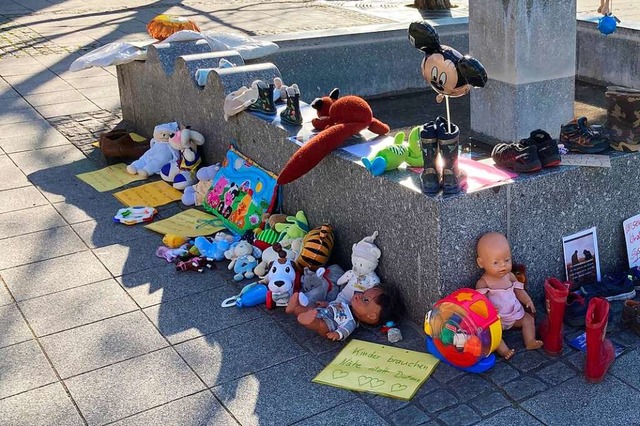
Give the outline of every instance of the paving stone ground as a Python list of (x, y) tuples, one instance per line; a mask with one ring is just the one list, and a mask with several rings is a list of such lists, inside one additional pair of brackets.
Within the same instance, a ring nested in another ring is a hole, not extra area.
[[(68, 65), (84, 52), (113, 41), (140, 39), (147, 21), (161, 12), (176, 12), (201, 18), (204, 29), (259, 34), (342, 27), (406, 19), (407, 11), (390, 1), (386, 7), (403, 13), (378, 13), (382, 2), (299, 1), (263, 2), (248, 0), (211, 1), (81, 0), (4, 0), (0, 4), (0, 237), (4, 250), (0, 263), (0, 425), (255, 425), (384, 425), (640, 424), (640, 338), (619, 325), (621, 302), (613, 302), (609, 337), (627, 347), (601, 385), (587, 385), (582, 376), (583, 354), (567, 346), (557, 359), (540, 351), (524, 352), (519, 332), (508, 332), (504, 338), (519, 351), (511, 361), (501, 360), (488, 372), (474, 376), (441, 364), (410, 402), (315, 385), (309, 381), (337, 354), (343, 344), (328, 342), (298, 325), (281, 311), (222, 309), (218, 302), (240, 290), (225, 267), (199, 274), (181, 274), (153, 254), (162, 237), (142, 228), (126, 228), (113, 224), (109, 218), (120, 205), (109, 193), (98, 193), (74, 175), (104, 166), (105, 161), (91, 144), (121, 120), (115, 68), (69, 73)], [(406, 323), (401, 326), (405, 339), (397, 346), (423, 352), (425, 339), (419, 325)], [(632, 19), (636, 11), (631, 0), (615, 1), (619, 18)], [(384, 339), (377, 331), (359, 328), (353, 337), (383, 343)], [(579, 0), (580, 13), (594, 12), (596, 0)], [(160, 208), (160, 217), (168, 217), (181, 209), (178, 203)], [(569, 328), (564, 333), (575, 338), (582, 330)]]

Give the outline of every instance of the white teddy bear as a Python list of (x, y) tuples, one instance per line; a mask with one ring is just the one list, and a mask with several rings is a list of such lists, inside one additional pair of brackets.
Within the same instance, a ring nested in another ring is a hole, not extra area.
[(137, 174), (145, 178), (154, 174), (159, 173), (162, 167), (167, 163), (179, 157), (179, 152), (170, 146), (169, 141), (178, 131), (179, 127), (177, 122), (173, 122), (158, 125), (154, 128), (153, 137), (150, 142), (150, 147), (139, 159), (132, 162), (127, 168), (128, 174)]
[(359, 242), (353, 245), (352, 250), (352, 269), (344, 273), (335, 283), (339, 286), (344, 286), (335, 300), (348, 304), (350, 303), (355, 291), (363, 292), (375, 286), (380, 284), (380, 280), (375, 272), (382, 251), (373, 243), (379, 232), (375, 231), (372, 235), (364, 238)]
[(162, 179), (172, 184), (175, 189), (182, 190), (193, 185), (196, 180), (196, 171), (202, 160), (197, 152), (197, 148), (205, 143), (204, 136), (197, 132), (187, 127), (177, 131), (169, 141), (169, 145), (179, 153), (178, 158), (174, 158), (162, 165), (160, 173)]

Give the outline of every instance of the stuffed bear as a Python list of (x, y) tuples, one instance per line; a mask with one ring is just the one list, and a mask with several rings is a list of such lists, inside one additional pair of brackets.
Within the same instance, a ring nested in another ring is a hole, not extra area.
[(188, 206), (193, 205), (201, 206), (208, 192), (210, 191), (212, 182), (221, 167), (219, 163), (217, 164), (199, 169), (196, 174), (196, 178), (198, 179), (198, 183), (194, 185), (186, 187), (183, 194), (182, 199), (183, 204)]
[(154, 128), (153, 137), (150, 142), (150, 149), (145, 152), (139, 159), (132, 162), (127, 168), (128, 174), (137, 174), (145, 178), (154, 174), (160, 173), (161, 169), (166, 163), (179, 159), (179, 152), (169, 144), (170, 139), (173, 138), (178, 131), (179, 127), (177, 122), (172, 122), (158, 125)]
[[(234, 270), (235, 273), (234, 280), (239, 281), (245, 278), (252, 278), (255, 276), (253, 270), (257, 264), (257, 260), (261, 257), (262, 253), (259, 249), (253, 246), (248, 241), (241, 241), (231, 244), (229, 250), (224, 252), (224, 256), (231, 261), (228, 267), (229, 270)], [(235, 268), (236, 264), (239, 264), (239, 268)]]
[(197, 151), (198, 146), (203, 145), (205, 141), (203, 135), (187, 127), (175, 133), (170, 139), (168, 144), (179, 153), (178, 158), (173, 158), (162, 166), (160, 173), (162, 179), (172, 184), (175, 189), (182, 190), (195, 183), (195, 179), (196, 171), (202, 161)]

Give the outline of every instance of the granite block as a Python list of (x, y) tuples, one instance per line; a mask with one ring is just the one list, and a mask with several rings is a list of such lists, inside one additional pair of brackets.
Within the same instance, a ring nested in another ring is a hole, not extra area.
[(532, 377), (521, 377), (521, 378), (504, 385), (503, 389), (509, 397), (517, 401), (520, 401), (549, 388), (542, 382)]
[[(6, 238), (59, 227), (68, 225), (52, 206), (48, 204), (44, 205), (0, 214), (0, 236)], [(36, 189), (37, 197), (44, 198)], [(0, 191), (0, 200), (3, 193), (9, 191)], [(38, 203), (37, 198), (31, 203)]]
[(566, 362), (573, 366), (576, 370), (583, 371), (584, 367), (585, 357), (585, 353), (580, 351), (574, 351), (573, 353), (564, 358)]
[(10, 140), (14, 142), (20, 142), (21, 138), (27, 135), (33, 135), (55, 130), (46, 120), (43, 119), (38, 121), (33, 121), (25, 123), (9, 124), (0, 125), (1, 145), (2, 146)]
[(238, 325), (247, 323), (263, 315), (259, 308), (220, 308), (221, 301), (238, 292), (231, 291), (228, 286), (190, 295), (182, 298), (144, 309), (145, 313), (168, 340), (173, 344)]
[(19, 302), (20, 308), (37, 336), (42, 336), (93, 322), (137, 309), (135, 303), (129, 298), (116, 281), (112, 279), (70, 289), (60, 292)]
[(369, 426), (381, 426), (389, 424), (382, 417), (378, 416), (374, 410), (368, 406), (362, 401), (358, 399), (354, 400), (333, 408), (328, 413), (321, 413), (296, 423), (296, 425), (303, 426), (311, 426), (321, 424), (324, 426), (337, 426), (350, 425), (365, 424)]
[(35, 121), (42, 121), (42, 116), (38, 112), (29, 106), (28, 108), (17, 109), (13, 110), (8, 110), (0, 116), (0, 125), (13, 124)]
[(182, 426), (189, 425), (212, 426), (237, 426), (238, 424), (208, 390), (193, 395), (182, 398), (132, 416), (116, 422), (113, 426), (145, 426), (155, 424), (160, 424), (164, 426)]
[(133, 240), (94, 249), (93, 252), (114, 276), (118, 276), (137, 272), (157, 266), (158, 259), (155, 255), (156, 248), (161, 245), (162, 236), (158, 234), (154, 234)]
[(172, 74), (177, 58), (183, 55), (212, 52), (211, 46), (204, 40), (199, 40), (195, 41), (173, 42), (164, 42), (151, 45), (148, 52), (148, 57), (147, 62), (159, 64), (167, 74)]
[(397, 411), (388, 416), (388, 418), (394, 425), (403, 426), (410, 426), (421, 425), (430, 420), (430, 417), (414, 405), (410, 405)]
[[(25, 134), (9, 136), (4, 134), (0, 139), (0, 147), (7, 153), (13, 153), (57, 146), (70, 145), (69, 141), (59, 132), (45, 122), (42, 125), (37, 121), (26, 123), (21, 123), (25, 129)], [(24, 126), (26, 124), (32, 126)]]
[[(290, 424), (310, 417), (333, 408), (353, 399), (353, 394), (348, 391), (328, 386), (311, 383), (312, 378), (322, 369), (321, 365), (309, 356), (303, 356), (281, 365), (277, 365), (270, 368), (212, 388), (213, 393), (217, 398), (243, 426), (258, 425), (275, 425)], [(291, 404), (291, 401), (296, 401), (300, 395), (304, 395), (305, 404)], [(281, 374), (283, 367), (287, 374)]]
[(209, 387), (220, 385), (258, 371), (263, 370), (275, 365), (288, 362), (293, 359), (304, 355), (305, 351), (284, 333), (271, 319), (262, 317), (255, 320), (176, 345), (175, 348), (182, 357)]
[(459, 379), (452, 381), (448, 384), (449, 388), (454, 391), (457, 396), (459, 401), (465, 402), (482, 394), (493, 390), (493, 386), (479, 375), (465, 375)]
[(58, 78), (58, 79), (43, 81), (27, 81), (13, 85), (13, 88), (22, 96), (33, 95), (33, 94), (57, 92), (74, 89), (73, 87), (63, 80)]
[[(73, 224), (72, 227), (89, 248), (95, 248), (118, 244), (126, 246), (129, 241), (145, 237), (156, 236), (154, 232), (141, 226), (128, 226), (116, 223), (112, 220), (91, 220), (89, 221)], [(110, 212), (112, 217), (118, 209), (117, 209)]]
[(0, 214), (13, 211), (27, 209), (33, 207), (41, 206), (48, 204), (46, 199), (42, 195), (34, 186), (25, 186), (20, 188), (8, 189), (0, 192)]
[(69, 145), (57, 146), (41, 149), (34, 151), (28, 151), (8, 154), (21, 170), (30, 177), (32, 173), (45, 169), (49, 169), (67, 165), (76, 161), (87, 160), (82, 152), (74, 146), (70, 144)]
[(33, 336), (21, 314), (15, 304), (10, 304), (0, 307), (0, 322), (2, 329), (2, 333), (0, 333), (0, 348), (21, 342), (33, 339)]
[(65, 380), (70, 393), (89, 424), (102, 424), (120, 419), (160, 405), (201, 390), (205, 387), (172, 349), (168, 348), (76, 376)]
[(110, 279), (110, 274), (91, 252), (87, 250), (80, 252), (9, 269), (2, 270), (2, 277), (15, 298), (20, 301), (99, 281)]
[(638, 365), (638, 359), (640, 358), (640, 354), (637, 349), (620, 356), (614, 361), (609, 370), (609, 374), (613, 375), (622, 381), (640, 391), (640, 378), (637, 373), (640, 371), (640, 365)]
[(218, 263), (218, 269), (214, 272), (206, 271), (202, 274), (186, 272), (177, 272), (173, 263), (169, 264), (161, 258), (149, 259), (152, 268), (119, 277), (117, 279), (137, 304), (143, 308), (167, 302), (186, 296), (224, 286), (230, 292), (229, 296), (240, 292), (229, 285), (233, 274), (225, 268), (223, 263)]
[[(15, 166), (7, 155), (0, 157), (0, 191), (10, 189), (17, 188), (30, 185), (30, 184), (25, 175), (21, 172), (19, 168)], [(0, 148), (4, 148), (1, 139), (0, 140)]]
[[(65, 227), (54, 228), (25, 235), (3, 239), (4, 255), (0, 260), (0, 269), (27, 264), (60, 256), (84, 250), (87, 248), (69, 226)], [(46, 246), (43, 246), (43, 241), (47, 242)]]
[(527, 351), (518, 352), (517, 356), (513, 357), (507, 362), (512, 366), (523, 372), (528, 372), (537, 368), (547, 363), (549, 361), (541, 354), (542, 350), (538, 351), (527, 350)]
[(79, 76), (76, 78), (66, 78), (65, 80), (72, 86), (76, 89), (86, 88), (93, 87), (110, 87), (116, 95), (118, 93), (117, 84), (117, 79), (112, 76), (108, 74), (102, 75), (89, 77), (85, 76)]
[(367, 405), (373, 409), (377, 413), (386, 418), (388, 415), (405, 407), (409, 404), (409, 401), (402, 400), (379, 395), (369, 394), (364, 394), (363, 398)]
[(46, 118), (50, 118), (74, 114), (99, 111), (101, 108), (91, 101), (84, 99), (85, 100), (71, 101), (66, 101), (63, 103), (50, 105), (46, 105), (35, 107), (35, 108), (39, 114)]
[(75, 408), (69, 397), (60, 383), (56, 383), (0, 400), (0, 417), (5, 425), (20, 426), (45, 426), (56, 425), (81, 426), (85, 424)]
[(501, 386), (510, 381), (520, 377), (519, 371), (514, 368), (508, 363), (504, 361), (498, 361), (488, 372), (484, 373), (485, 377), (490, 380), (497, 385)]
[(450, 392), (446, 390), (439, 390), (426, 395), (419, 400), (420, 405), (424, 408), (426, 412), (431, 413), (435, 413), (442, 410), (453, 406), (458, 404), (459, 402), (455, 395)]
[(7, 85), (8, 86), (2, 87), (2, 88), (1, 92), (0, 90), (0, 98), (4, 101), (21, 97), (21, 95), (16, 91), (12, 88)]
[(554, 386), (576, 376), (576, 371), (572, 368), (565, 364), (561, 362), (556, 362), (536, 372), (536, 376), (548, 383)]
[(477, 423), (481, 418), (476, 412), (467, 405), (459, 405), (454, 408), (446, 411), (445, 411), (438, 416), (438, 419), (444, 423), (449, 426), (466, 426)]
[[(119, 209), (123, 207), (121, 203), (114, 197), (107, 196), (100, 194), (85, 184), (82, 184), (82, 191), (75, 192), (72, 196), (67, 198), (67, 193), (62, 196), (66, 198), (66, 202), (57, 202), (53, 205), (56, 209), (65, 219), (68, 223), (73, 224), (94, 220), (104, 224), (113, 221), (107, 220), (112, 218)], [(59, 201), (59, 195), (44, 192), (46, 197), (51, 201)], [(86, 194), (86, 197), (81, 196)]]
[(458, 380), (468, 373), (444, 363), (440, 362), (435, 370), (432, 375), (441, 383), (448, 383), (454, 380)]
[(471, 407), (475, 408), (483, 417), (494, 413), (503, 409), (511, 406), (511, 402), (506, 399), (501, 393), (495, 392), (490, 393), (482, 395), (476, 398), (469, 403)]
[(57, 381), (55, 374), (38, 344), (33, 340), (0, 349), (0, 375), (2, 379), (0, 382), (0, 403), (3, 398)]
[(501, 426), (524, 425), (536, 426), (545, 424), (540, 422), (525, 411), (509, 407), (501, 411), (494, 416), (477, 423), (477, 425), (488, 426)]
[(32, 107), (26, 100), (21, 97), (14, 98), (10, 98), (4, 103), (6, 112), (12, 112), (10, 113), (18, 112), (21, 110), (28, 109)]
[(107, 319), (44, 337), (40, 340), (49, 358), (61, 377), (65, 378), (151, 352), (169, 345), (141, 311), (136, 311)]
[(635, 403), (640, 396), (636, 390), (611, 375), (607, 375), (602, 383), (594, 385), (586, 385), (583, 377), (573, 378), (522, 403), (522, 407), (542, 422), (546, 424), (592, 424), (594, 419), (598, 419), (598, 423), (604, 425), (613, 425), (628, 424), (630, 420), (640, 418), (640, 405)]

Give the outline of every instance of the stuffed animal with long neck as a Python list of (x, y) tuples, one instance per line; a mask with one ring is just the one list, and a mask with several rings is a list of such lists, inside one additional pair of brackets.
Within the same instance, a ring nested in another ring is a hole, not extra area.
[(282, 185), (292, 182), (304, 175), (312, 169), (325, 157), (332, 151), (340, 146), (350, 137), (367, 128), (372, 132), (381, 135), (387, 134), (390, 130), (389, 126), (373, 117), (373, 113), (367, 102), (360, 97), (351, 95), (338, 98), (338, 92), (335, 88), (330, 95), (314, 101), (311, 105), (318, 110), (318, 118), (311, 121), (315, 128), (322, 131), (313, 137), (296, 152), (289, 160), (280, 173), (277, 182)]

